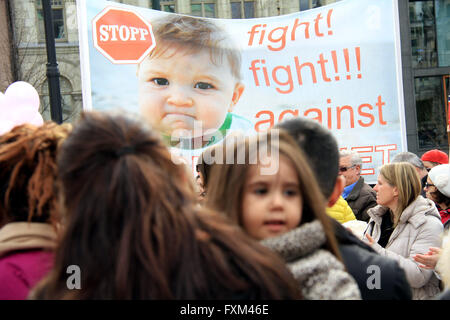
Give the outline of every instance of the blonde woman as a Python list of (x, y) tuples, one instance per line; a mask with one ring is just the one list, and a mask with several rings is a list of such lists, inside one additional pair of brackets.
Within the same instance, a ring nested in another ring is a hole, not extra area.
[(421, 188), (420, 179), (415, 169), (411, 164), (404, 162), (386, 164), (381, 167), (376, 186), (374, 188), (377, 194), (377, 206), (368, 211), (370, 218), (364, 239), (380, 254), (397, 260), (405, 272), (413, 292), (413, 299), (429, 299), (440, 293), (439, 282), (432, 270), (420, 268), (418, 263), (413, 258), (416, 254), (426, 252), (429, 247), (440, 247), (443, 228), (439, 214), (433, 202), (420, 196)]

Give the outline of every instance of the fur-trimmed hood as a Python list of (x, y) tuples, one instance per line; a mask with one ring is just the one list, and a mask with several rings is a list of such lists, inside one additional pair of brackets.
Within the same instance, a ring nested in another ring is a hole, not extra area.
[(330, 252), (321, 248), (326, 241), (326, 237), (321, 222), (317, 220), (309, 223), (306, 223), (291, 231), (277, 237), (265, 239), (261, 243), (265, 246), (276, 252), (286, 261), (288, 266), (298, 283), (305, 299), (316, 300), (334, 300), (361, 299), (360, 291), (355, 281), (346, 271), (342, 263)]
[(321, 224), (319, 220), (307, 223), (280, 236), (263, 240), (262, 244), (267, 247), (280, 254), (286, 262), (290, 262), (306, 256), (319, 248), (325, 243), (326, 237)]

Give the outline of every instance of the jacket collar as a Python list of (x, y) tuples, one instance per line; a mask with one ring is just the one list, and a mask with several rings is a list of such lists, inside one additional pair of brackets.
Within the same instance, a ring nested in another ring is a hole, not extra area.
[(295, 260), (312, 252), (321, 247), (326, 241), (326, 236), (322, 226), (319, 220), (315, 220), (312, 222), (306, 223), (286, 233), (276, 237), (266, 239), (261, 241), (262, 244), (281, 255), (285, 261), (289, 262)]
[(359, 196), (361, 190), (364, 185), (364, 181), (363, 177), (359, 177), (359, 178), (356, 184), (353, 188), (349, 195), (347, 196), (346, 200), (356, 200)]
[(377, 224), (381, 224), (383, 216), (387, 213), (389, 214), (389, 208), (379, 205), (369, 209), (367, 212), (367, 213), (371, 219), (372, 218), (375, 222)]
[(0, 257), (12, 251), (32, 249), (44, 249), (51, 250), (55, 249), (57, 236), (54, 228), (50, 224), (44, 223), (15, 222), (4, 225), (0, 230)]

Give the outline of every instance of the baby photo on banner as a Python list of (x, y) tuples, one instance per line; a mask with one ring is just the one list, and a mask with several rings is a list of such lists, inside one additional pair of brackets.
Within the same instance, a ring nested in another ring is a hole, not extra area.
[(84, 110), (118, 110), (135, 113), (159, 131), (173, 153), (185, 159), (194, 169), (198, 156), (208, 147), (222, 141), (226, 136), (235, 132), (251, 134), (268, 130), (277, 123), (292, 117), (305, 117), (317, 121), (334, 133), (342, 150), (354, 150), (360, 153), (363, 160), (362, 174), (367, 183), (376, 183), (378, 167), (389, 162), (396, 153), (406, 150), (406, 135), (402, 87), (398, 14), (397, 3), (393, 0), (345, 0), (326, 6), (287, 15), (253, 19), (208, 19), (141, 8), (103, 0), (93, 1), (77, 1), (80, 36), (80, 47)]

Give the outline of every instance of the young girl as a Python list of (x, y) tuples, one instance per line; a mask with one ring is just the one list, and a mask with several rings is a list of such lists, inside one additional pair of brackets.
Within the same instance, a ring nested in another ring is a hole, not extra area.
[[(290, 136), (283, 132), (274, 131), (247, 139), (243, 142), (233, 143), (229, 138), (224, 145), (224, 160), (233, 151), (234, 163), (220, 164), (213, 165), (209, 178), (206, 204), (224, 213), (240, 226), (251, 236), (282, 256), (296, 279), (306, 299), (360, 299), (360, 292), (354, 279), (345, 271), (340, 259), (333, 233), (325, 212), (324, 202), (314, 176), (299, 148)], [(246, 154), (243, 161), (242, 151)], [(269, 154), (262, 154), (265, 149)]]
[[(54, 268), (47, 278), (34, 290), (30, 297), (40, 299), (278, 299), (291, 299), (299, 297), (297, 288), (293, 284), (294, 280), (281, 259), (246, 235), (220, 215), (197, 206), (194, 188), (187, 176), (186, 168), (172, 162), (169, 151), (155, 133), (135, 119), (98, 113), (86, 113), (63, 145), (58, 162), (59, 183), (62, 188), (61, 202), (65, 220), (62, 240), (56, 251)], [(67, 267), (74, 264), (81, 269), (80, 290), (69, 290), (67, 286)]]

